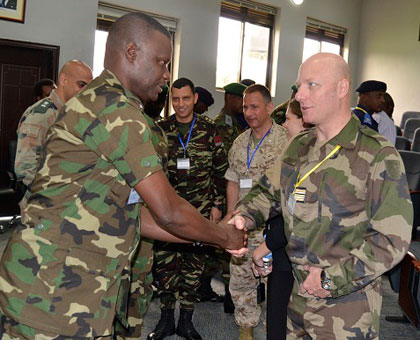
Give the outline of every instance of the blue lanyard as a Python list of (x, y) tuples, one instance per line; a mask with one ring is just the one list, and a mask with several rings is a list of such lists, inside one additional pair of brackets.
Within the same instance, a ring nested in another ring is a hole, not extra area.
[(252, 131), (251, 130), (250, 137), (247, 147), (247, 171), (249, 171), (250, 165), (255, 155), (255, 154), (266, 137), (270, 132), (271, 130), (271, 126), (270, 128), (262, 138), (258, 144), (257, 145), (255, 149), (252, 154), (251, 158), (249, 157), (250, 145), (250, 140), (252, 135)]
[(184, 158), (186, 158), (186, 151), (189, 143), (193, 128), (194, 127), (197, 116), (195, 115), (194, 114), (194, 118), (190, 128), (186, 144), (184, 145), (183, 141), (180, 134), (178, 132), (178, 138), (184, 150)]

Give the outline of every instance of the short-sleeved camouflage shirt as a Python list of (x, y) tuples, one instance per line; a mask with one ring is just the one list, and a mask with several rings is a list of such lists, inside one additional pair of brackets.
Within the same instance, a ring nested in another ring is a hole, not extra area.
[(39, 170), (32, 186), (32, 194), (24, 211), (23, 224), (13, 235), (0, 263), (0, 304), (1, 312), (22, 324), (38, 329), (66, 336), (94, 337), (111, 334), (113, 321), (116, 313), (124, 320), (126, 298), (119, 292), (128, 290), (119, 288), (129, 283), (121, 279), (121, 271), (128, 264), (139, 241), (139, 204), (127, 204), (131, 188), (152, 173), (161, 170), (160, 161), (151, 143), (151, 132), (142, 113), (142, 104), (136, 96), (122, 86), (114, 74), (107, 70), (95, 79), (77, 96), (68, 101), (48, 132), (46, 144), (41, 153)]

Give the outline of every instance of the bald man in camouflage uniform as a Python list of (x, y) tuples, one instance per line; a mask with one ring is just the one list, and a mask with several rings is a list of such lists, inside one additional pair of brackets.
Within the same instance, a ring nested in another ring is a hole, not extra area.
[(305, 121), (314, 124), (315, 128), (300, 134), (293, 140), (280, 161), (261, 178), (239, 205), (243, 215), (235, 217), (235, 223), (239, 226), (245, 223), (251, 228), (278, 214), (283, 214), (288, 241), (287, 252), (292, 263), (295, 282), (288, 308), (288, 339), (378, 339), (381, 307), (381, 275), (392, 268), (404, 257), (410, 241), (413, 213), (402, 161), (396, 149), (383, 137), (373, 130), (360, 125), (360, 121), (350, 111), (350, 73), (347, 63), (339, 56), (322, 52), (310, 58), (301, 66), (296, 84), (299, 89), (296, 98), (300, 103)]
[[(244, 114), (251, 128), (241, 134), (234, 142), (229, 152), (229, 167), (225, 175), (227, 182), (227, 193), (228, 211), (232, 211), (238, 200), (244, 198), (251, 188), (251, 181), (255, 182), (279, 159), (287, 144), (288, 140), (286, 130), (272, 120), (270, 116), (273, 106), (269, 90), (264, 85), (252, 85), (244, 91)], [(257, 288), (259, 281), (253, 274), (251, 268), (253, 250), (263, 242), (263, 231), (266, 223), (260, 223), (248, 236), (248, 244), (249, 252), (241, 258), (232, 257), (230, 265), (230, 291), (235, 307), (235, 321), (239, 328), (239, 340), (253, 339), (253, 330), (259, 323), (261, 308), (257, 301)], [(245, 183), (246, 179), (250, 182)]]
[[(14, 169), (18, 180), (22, 182), (28, 188), (34, 179), (38, 165), (41, 149), (45, 142), (48, 129), (54, 122), (60, 110), (66, 102), (84, 88), (92, 79), (92, 72), (88, 65), (80, 61), (74, 60), (66, 62), (60, 71), (57, 88), (46, 98), (40, 100), (28, 108), (23, 114), (19, 122), (17, 133), (17, 145), (15, 163)], [(24, 197), (20, 203), (21, 211), (25, 207), (27, 198), (30, 196), (30, 190), (27, 190)]]
[[(42, 150), (39, 169), (32, 186), (32, 193), (25, 208), (21, 226), (17, 227), (2, 257), (0, 264), (0, 339), (102, 338), (112, 336), (114, 318), (118, 317), (122, 324), (127, 327), (127, 296), (129, 284), (130, 264), (140, 240), (139, 222), (142, 218), (141, 232), (144, 236), (170, 241), (178, 239), (157, 226), (150, 214), (140, 215), (139, 205), (130, 198), (130, 193), (137, 192), (162, 226), (182, 237), (201, 241), (230, 249), (243, 247), (244, 236), (234, 227), (224, 224), (216, 225), (205, 219), (187, 202), (179, 197), (167, 181), (151, 141), (151, 132), (141, 111), (142, 102), (155, 100), (170, 76), (167, 66), (172, 52), (169, 32), (154, 19), (142, 13), (130, 13), (118, 19), (112, 26), (108, 36), (103, 73), (64, 106), (48, 133), (46, 144)], [(183, 214), (172, 213), (173, 205), (182, 210)], [(143, 74), (145, 68), (151, 73)]]

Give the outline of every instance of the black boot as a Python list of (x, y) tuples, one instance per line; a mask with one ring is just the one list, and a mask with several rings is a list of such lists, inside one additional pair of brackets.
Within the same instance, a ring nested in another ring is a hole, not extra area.
[(202, 340), (202, 338), (198, 332), (196, 330), (192, 322), (192, 317), (193, 311), (188, 311), (184, 309), (180, 309), (180, 314), (178, 324), (176, 331), (176, 334), (188, 340)]
[(234, 313), (235, 307), (233, 302), (231, 296), (228, 285), (225, 285), (225, 289), (224, 306), (224, 312), (230, 314)]
[(214, 302), (223, 302), (224, 298), (213, 291), (212, 287), (211, 286), (211, 276), (202, 276), (200, 279), (200, 286), (198, 290), (199, 297), (201, 302), (209, 301)]
[(161, 309), (161, 317), (153, 332), (152, 332), (147, 336), (147, 340), (159, 340), (163, 339), (168, 336), (175, 334), (175, 326), (174, 313), (174, 309)]

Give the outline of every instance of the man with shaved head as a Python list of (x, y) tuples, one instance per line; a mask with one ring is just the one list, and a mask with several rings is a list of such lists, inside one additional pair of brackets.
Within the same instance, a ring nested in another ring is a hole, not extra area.
[[(23, 114), (18, 125), (17, 134), (18, 137), (15, 164), (15, 171), (18, 181), (21, 181), (26, 188), (29, 188), (35, 176), (40, 156), (41, 149), (45, 142), (47, 132), (49, 128), (55, 120), (59, 111), (68, 100), (82, 90), (92, 79), (92, 71), (88, 65), (81, 61), (76, 60), (72, 60), (65, 63), (60, 71), (59, 75), (57, 88), (52, 90), (48, 97), (40, 100), (36, 103), (28, 108)], [(21, 211), (26, 205), (26, 201), (30, 194), (30, 189), (29, 189), (20, 203)]]
[(285, 232), (288, 239), (287, 252), (292, 264), (295, 281), (288, 308), (288, 339), (379, 339), (379, 318), (381, 310), (381, 275), (396, 265), (406, 253), (410, 241), (413, 212), (402, 161), (396, 149), (382, 136), (375, 131), (361, 124), (358, 118), (350, 111), (350, 82), (349, 67), (342, 57), (333, 54), (321, 53), (311, 57), (301, 65), (296, 83), (297, 88), (296, 99), (300, 104), (305, 123), (315, 124), (315, 128), (298, 134), (292, 141), (278, 163), (266, 173), (237, 206), (241, 213), (232, 218), (238, 228), (246, 226), (249, 230), (282, 212), (285, 224)]
[[(127, 329), (130, 324), (127, 306), (131, 274), (131, 262), (137, 251), (141, 236), (173, 242), (178, 237), (192, 241), (198, 240), (229, 249), (243, 248), (245, 235), (230, 224), (217, 225), (205, 219), (187, 202), (177, 195), (162, 171), (161, 162), (153, 146), (151, 131), (143, 114), (143, 105), (156, 99), (169, 79), (168, 65), (172, 49), (169, 33), (155, 20), (144, 14), (130, 13), (117, 20), (110, 29), (105, 58), (105, 71), (65, 104), (48, 132), (41, 154), (38, 170), (31, 187), (31, 195), (23, 212), (22, 225), (17, 227), (0, 262), (0, 338), (11, 339), (78, 339), (112, 337), (115, 318)], [(139, 210), (141, 200), (150, 209)]]

